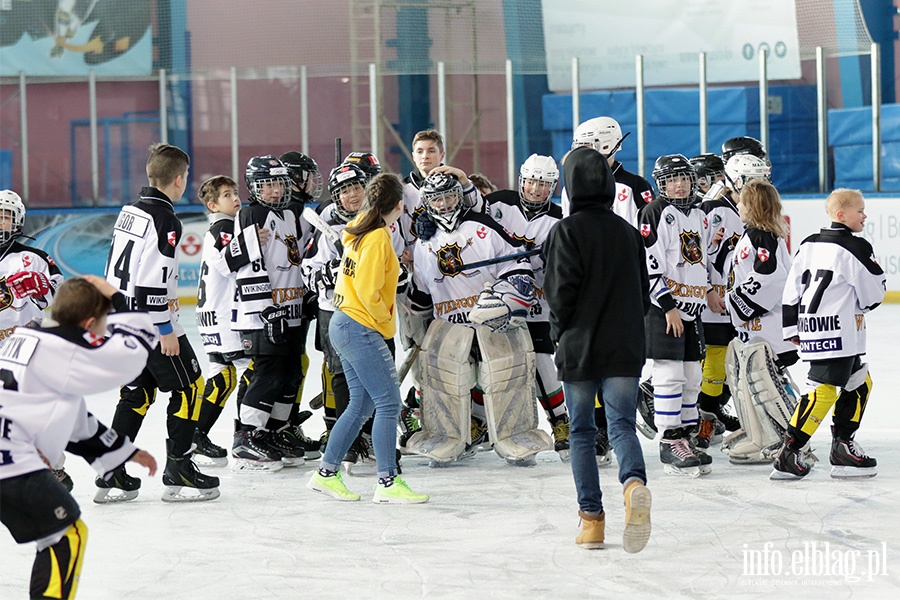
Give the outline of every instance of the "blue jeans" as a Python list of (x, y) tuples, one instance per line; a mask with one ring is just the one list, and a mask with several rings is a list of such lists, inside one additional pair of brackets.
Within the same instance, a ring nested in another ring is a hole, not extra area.
[(596, 444), (597, 426), (595, 420), (595, 398), (602, 385), (602, 395), (607, 417), (609, 439), (619, 464), (619, 480), (623, 485), (630, 479), (637, 479), (646, 484), (645, 463), (635, 427), (638, 387), (638, 377), (611, 377), (605, 379), (586, 381), (563, 381), (563, 387), (570, 420), (570, 433), (569, 437), (572, 468), (580, 511), (598, 515), (603, 509), (598, 467), (596, 460)]
[(331, 344), (340, 356), (350, 393), (350, 403), (332, 429), (320, 467), (337, 471), (341, 461), (358, 435), (365, 420), (375, 413), (372, 430), (372, 438), (377, 466), (378, 478), (397, 475), (396, 452), (396, 439), (401, 400), (394, 359), (383, 337), (380, 333), (357, 322), (338, 309), (332, 317), (328, 332)]

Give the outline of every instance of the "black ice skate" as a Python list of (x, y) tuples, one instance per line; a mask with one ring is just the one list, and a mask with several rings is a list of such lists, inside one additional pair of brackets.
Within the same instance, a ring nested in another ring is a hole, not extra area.
[(716, 419), (724, 425), (725, 429), (729, 432), (734, 432), (741, 428), (739, 419), (729, 413), (725, 405), (720, 405), (714, 412)]
[(488, 428), (486, 420), (476, 415), (471, 415), (470, 432), (471, 442), (467, 444), (463, 451), (457, 459), (470, 458), (474, 456), (479, 452), (486, 449), (490, 449), (488, 442)]
[(610, 443), (608, 437), (608, 430), (605, 428), (599, 428), (596, 438), (596, 460), (598, 467), (609, 466), (611, 462)]
[(830, 462), (832, 466), (831, 478), (870, 477), (877, 475), (877, 460), (868, 456), (859, 444), (855, 442), (852, 435), (848, 437), (840, 437), (835, 434), (834, 426), (832, 426), (833, 439), (830, 456)]
[(636, 427), (639, 432), (649, 439), (655, 439), (658, 431), (655, 422), (655, 411), (654, 390), (652, 384), (652, 380), (648, 379), (639, 383), (638, 404), (637, 408), (639, 417), (636, 421)]
[(699, 446), (700, 434), (702, 432), (703, 422), (702, 420), (700, 426), (695, 429), (694, 435), (687, 435), (686, 440), (692, 452), (700, 461), (699, 469), (700, 475), (706, 475), (712, 472), (712, 457), (704, 451), (706, 450)]
[(305, 462), (305, 452), (299, 440), (289, 432), (289, 428), (285, 428), (275, 432), (270, 432), (266, 438), (268, 445), (282, 455), (281, 461), (288, 467), (295, 466), (302, 466)]
[(693, 451), (681, 428), (664, 431), (663, 437), (660, 441), (660, 459), (666, 473), (684, 475), (691, 477), (699, 477), (701, 460)]
[(72, 491), (74, 487), (74, 483), (70, 475), (63, 469), (52, 469), (52, 473), (68, 492)]
[(349, 475), (359, 474), (357, 466), (366, 461), (369, 461), (371, 457), (371, 443), (366, 434), (360, 433), (351, 445), (341, 463), (344, 471)]
[(190, 454), (177, 456), (173, 456), (171, 449), (172, 443), (169, 439), (166, 446), (169, 450), (165, 469), (162, 476), (162, 482), (166, 488), (161, 499), (165, 502), (187, 502), (212, 500), (220, 496), (218, 477), (203, 475), (192, 460)]
[(207, 434), (197, 429), (193, 434), (194, 454), (198, 464), (215, 467), (225, 466), (228, 464), (227, 455), (227, 451), (223, 448), (213, 443), (209, 438)]
[(313, 460), (321, 458), (320, 444), (318, 440), (314, 440), (304, 434), (302, 424), (312, 416), (312, 412), (304, 410), (300, 412), (294, 421), (291, 427), (286, 430), (286, 434), (291, 438), (295, 445), (299, 445), (304, 450), (304, 458), (307, 460)]
[(795, 448), (796, 444), (792, 437), (787, 437), (783, 447), (773, 463), (773, 470), (770, 475), (770, 479), (775, 480), (792, 480), (801, 479), (810, 473), (812, 467), (804, 459), (804, 453), (802, 449)]
[[(235, 460), (232, 465), (232, 470), (236, 472), (275, 472), (280, 470), (285, 466), (281, 459), (281, 454), (273, 450), (266, 444), (261, 443), (260, 435), (244, 426), (236, 423), (236, 429), (232, 451), (232, 456)], [(269, 432), (261, 432), (264, 434)]]
[(141, 479), (128, 475), (124, 466), (120, 466), (113, 471), (107, 479), (100, 478), (96, 478), (95, 483), (98, 489), (93, 499), (94, 502), (99, 504), (129, 501), (134, 499), (138, 496), (141, 485)]
[(563, 414), (552, 419), (551, 422), (552, 433), (554, 441), (554, 449), (558, 454), (562, 462), (569, 462), (571, 453), (569, 440), (570, 424), (567, 415)]

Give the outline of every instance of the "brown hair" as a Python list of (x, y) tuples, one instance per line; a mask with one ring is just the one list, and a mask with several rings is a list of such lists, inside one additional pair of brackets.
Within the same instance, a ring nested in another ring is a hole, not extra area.
[(746, 183), (740, 191), (740, 203), (744, 205), (747, 225), (770, 233), (780, 238), (786, 238), (788, 233), (788, 227), (782, 214), (782, 206), (778, 192), (773, 185), (762, 179), (756, 179)]
[(845, 210), (856, 201), (864, 199), (861, 190), (843, 188), (839, 188), (832, 191), (825, 201), (825, 210), (833, 222), (838, 220), (837, 215), (838, 211)]
[(177, 176), (185, 174), (190, 164), (190, 159), (187, 154), (178, 147), (166, 144), (158, 143), (149, 147), (150, 154), (146, 164), (146, 170), (149, 183), (155, 187), (164, 187), (172, 184)]
[(480, 173), (473, 173), (468, 176), (468, 179), (484, 194), (485, 189), (490, 193), (498, 190), (497, 188), (488, 177)]
[(392, 212), (403, 198), (403, 183), (395, 174), (381, 173), (370, 180), (366, 187), (366, 198), (363, 210), (355, 223), (345, 228), (346, 232), (355, 236), (352, 242), (354, 250), (358, 250), (362, 238), (368, 233), (385, 226), (384, 217)]
[(237, 183), (230, 177), (222, 175), (218, 175), (210, 178), (202, 183), (198, 191), (198, 198), (205, 207), (210, 202), (215, 203), (218, 198), (219, 192), (222, 187), (231, 187), (237, 189)]
[(102, 295), (99, 290), (85, 279), (80, 277), (76, 277), (64, 281), (55, 292), (51, 309), (51, 317), (61, 325), (71, 325), (80, 326), (82, 322), (91, 317), (100, 318), (109, 313), (112, 308), (112, 303), (110, 299)]
[(420, 131), (414, 135), (412, 143), (413, 148), (417, 142), (425, 140), (430, 140), (436, 143), (439, 149), (443, 154), (444, 150), (444, 141), (442, 136), (436, 129), (430, 129), (426, 130)]

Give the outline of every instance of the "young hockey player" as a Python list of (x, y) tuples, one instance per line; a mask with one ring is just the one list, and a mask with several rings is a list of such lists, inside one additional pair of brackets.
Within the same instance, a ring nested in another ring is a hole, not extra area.
[(783, 449), (775, 461), (771, 479), (803, 478), (812, 467), (803, 460), (802, 450), (834, 405), (830, 459), (832, 477), (875, 476), (877, 464), (854, 439), (870, 395), (872, 380), (862, 357), (866, 351), (865, 314), (878, 306), (883, 300), (886, 288), (885, 273), (875, 260), (872, 246), (863, 238), (852, 235), (863, 231), (866, 218), (864, 196), (859, 190), (836, 189), (828, 197), (824, 205), (832, 223), (804, 240), (798, 249), (788, 275), (782, 299), (783, 307), (784, 337), (799, 345), (801, 358), (810, 364), (805, 390), (790, 421)]
[[(253, 375), (242, 400), (232, 454), (237, 460), (233, 468), (240, 471), (272, 471), (280, 469), (282, 465), (293, 466), (304, 463), (304, 451), (297, 439), (288, 432), (290, 416), (302, 376), (298, 360), (305, 348), (302, 312), (305, 289), (300, 271), (301, 249), (306, 243), (308, 232), (295, 212), (289, 209), (291, 180), (284, 164), (273, 156), (257, 156), (248, 161), (245, 177), (251, 199), (249, 204), (238, 211), (235, 233), (226, 253), (229, 266), (236, 274), (237, 296), (235, 330), (239, 331), (244, 353), (253, 360)], [(267, 244), (258, 236), (261, 229), (268, 229)]]
[(725, 164), (721, 157), (715, 154), (709, 153), (705, 153), (690, 158), (689, 160), (694, 169), (697, 174), (698, 184), (698, 194), (704, 195), (717, 183), (725, 179)]
[[(188, 184), (189, 157), (179, 148), (165, 144), (152, 145), (146, 167), (149, 186), (141, 189), (139, 199), (123, 207), (116, 222), (106, 269), (106, 279), (122, 292), (132, 307), (150, 313), (160, 333), (160, 344), (154, 350), (144, 370), (139, 377), (121, 389), (112, 427), (120, 435), (135, 440), (148, 409), (155, 399), (157, 389), (171, 393), (167, 409), (167, 461), (163, 475), (164, 501), (210, 500), (219, 496), (219, 478), (203, 475), (192, 461), (192, 442), (199, 410), (199, 390), (203, 385), (198, 360), (178, 320), (177, 279), (179, 270), (176, 250), (181, 239), (182, 225), (174, 211), (173, 203), (181, 198)], [(113, 489), (121, 492), (138, 491), (141, 480), (128, 475), (122, 466), (111, 477), (94, 481), (99, 489), (94, 502), (103, 503), (120, 499), (113, 495)], [(184, 487), (194, 491), (185, 494)]]
[[(562, 219), (562, 212), (559, 206), (552, 203), (551, 198), (559, 179), (559, 171), (554, 158), (533, 154), (521, 165), (517, 193), (510, 190), (501, 190), (487, 197), (489, 214), (517, 239), (524, 240), (529, 247), (538, 249), (543, 247), (551, 228)], [(536, 366), (536, 390), (539, 402), (546, 412), (554, 439), (554, 448), (563, 460), (569, 460), (569, 423), (562, 386), (553, 363), (554, 345), (550, 338), (549, 308), (543, 293), (545, 266), (539, 255), (531, 259), (535, 280), (535, 290), (536, 302), (528, 313), (527, 324), (535, 352)]]
[(232, 315), (235, 299), (235, 278), (224, 257), (234, 233), (234, 219), (241, 206), (237, 183), (228, 176), (215, 176), (203, 182), (198, 191), (198, 197), (209, 212), (210, 227), (204, 237), (197, 299), (196, 320), (201, 341), (209, 359), (209, 367), (196, 430), (194, 434), (195, 454), (218, 466), (227, 464), (227, 451), (209, 440), (209, 433), (251, 361), (244, 354), (239, 334), (232, 330)]
[(594, 406), (598, 389), (602, 387), (610, 434), (619, 462), (619, 478), (624, 488), (626, 512), (623, 546), (627, 553), (642, 551), (650, 536), (650, 495), (641, 447), (634, 430), (638, 384), (645, 357), (642, 321), (649, 306), (648, 281), (644, 247), (639, 233), (610, 210), (615, 197), (614, 178), (603, 156), (591, 149), (577, 148), (568, 155), (564, 164), (565, 182), (570, 194), (572, 214), (553, 228), (544, 247), (548, 267), (543, 291), (548, 304), (551, 335), (557, 344), (556, 361), (571, 416), (571, 461), (583, 529), (575, 542), (585, 548), (603, 548), (605, 531), (605, 516), (595, 455), (596, 428)]
[(335, 309), (329, 328), (329, 338), (340, 358), (350, 391), (350, 403), (335, 425), (320, 466), (306, 486), (310, 489), (346, 501), (359, 500), (360, 496), (347, 489), (340, 475), (339, 462), (359, 434), (364, 421), (374, 413), (372, 434), (378, 472), (378, 480), (373, 499), (376, 503), (399, 504), (425, 503), (429, 496), (413, 492), (399, 475), (396, 463), (396, 442), (400, 396), (393, 356), (386, 341), (394, 336), (396, 317), (394, 311), (400, 267), (387, 225), (398, 219), (402, 211), (402, 183), (395, 175), (380, 174), (374, 178), (366, 189), (366, 210), (345, 228), (342, 238), (344, 249), (340, 271), (333, 297)]
[[(419, 348), (417, 378), (421, 388), (421, 430), (412, 435), (406, 448), (431, 458), (433, 466), (441, 466), (455, 460), (476, 441), (471, 428), (471, 392), (478, 380), (478, 392), (483, 395), (489, 434), (497, 454), (512, 464), (534, 464), (536, 453), (553, 447), (548, 435), (537, 428), (536, 408), (533, 398), (535, 365), (531, 339), (524, 327), (524, 318), (533, 303), (533, 272), (526, 258), (510, 256), (523, 252), (523, 245), (509, 236), (498, 223), (485, 214), (464, 208), (462, 186), (455, 178), (440, 171), (427, 177), (420, 190), (429, 217), (438, 227), (433, 236), (420, 238), (415, 247), (413, 284), (410, 294), (410, 311), (417, 319), (408, 330)], [(490, 319), (475, 320), (476, 310), (486, 292), (491, 309), (497, 312), (499, 323), (484, 328), (477, 325)]]
[(798, 356), (793, 343), (782, 339), (782, 312), (781, 299), (791, 262), (786, 243), (787, 226), (781, 211), (781, 203), (776, 189), (765, 180), (753, 180), (742, 187), (738, 209), (746, 229), (736, 245), (733, 255), (732, 283), (727, 296), (731, 321), (736, 329), (738, 340), (731, 342), (729, 364), (732, 395), (740, 418), (741, 430), (724, 440), (722, 449), (733, 464), (769, 462), (780, 447), (788, 420), (796, 404), (785, 368), (797, 362)]
[(651, 306), (645, 320), (648, 356), (653, 360), (652, 376), (654, 385), (656, 429), (661, 433), (660, 458), (666, 472), (696, 476), (709, 471), (710, 456), (692, 447), (689, 436), (698, 423), (697, 399), (701, 381), (701, 362), (705, 351), (702, 325), (699, 317), (705, 307), (708, 278), (706, 267), (707, 223), (702, 212), (695, 204), (696, 174), (684, 155), (675, 154), (658, 157), (652, 173), (658, 189), (658, 199), (641, 210), (639, 230), (644, 239), (650, 283)]
[[(60, 459), (64, 450), (84, 457), (102, 478), (109, 477), (128, 460), (147, 467), (152, 477), (157, 467), (153, 456), (135, 447), (129, 438), (109, 430), (87, 410), (84, 396), (99, 393), (127, 383), (141, 372), (157, 339), (157, 329), (147, 313), (127, 312), (128, 300), (101, 277), (88, 276), (69, 280), (58, 287), (52, 310), (53, 323), (41, 328), (20, 328), (0, 346), (0, 370), (3, 374), (3, 385), (0, 389), (0, 519), (18, 543), (37, 542), (37, 551), (31, 576), (30, 598), (74, 598), (79, 581), (88, 531), (75, 500), (50, 471), (50, 466)], [(117, 312), (106, 317), (114, 305)]]

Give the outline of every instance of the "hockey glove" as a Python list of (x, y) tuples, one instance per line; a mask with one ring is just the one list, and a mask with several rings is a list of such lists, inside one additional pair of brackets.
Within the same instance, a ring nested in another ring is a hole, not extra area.
[(46, 296), (50, 291), (50, 282), (48, 277), (43, 273), (31, 271), (20, 271), (8, 276), (6, 280), (7, 285), (11, 290), (15, 297), (20, 299), (30, 296)]
[(335, 288), (338, 275), (340, 271), (340, 258), (335, 258), (320, 267), (317, 276), (317, 283), (320, 290), (332, 290)]
[(410, 275), (409, 271), (405, 265), (400, 264), (400, 270), (398, 278), (397, 291), (398, 294), (405, 294), (409, 285)]
[(418, 238), (424, 241), (428, 241), (433, 237), (437, 230), (437, 225), (427, 213), (423, 211), (415, 215), (414, 222), (414, 229)]
[(274, 305), (266, 308), (259, 314), (264, 324), (264, 328), (267, 338), (272, 344), (279, 345), (286, 343), (287, 339), (288, 319), (288, 311), (287, 307), (281, 307)]

